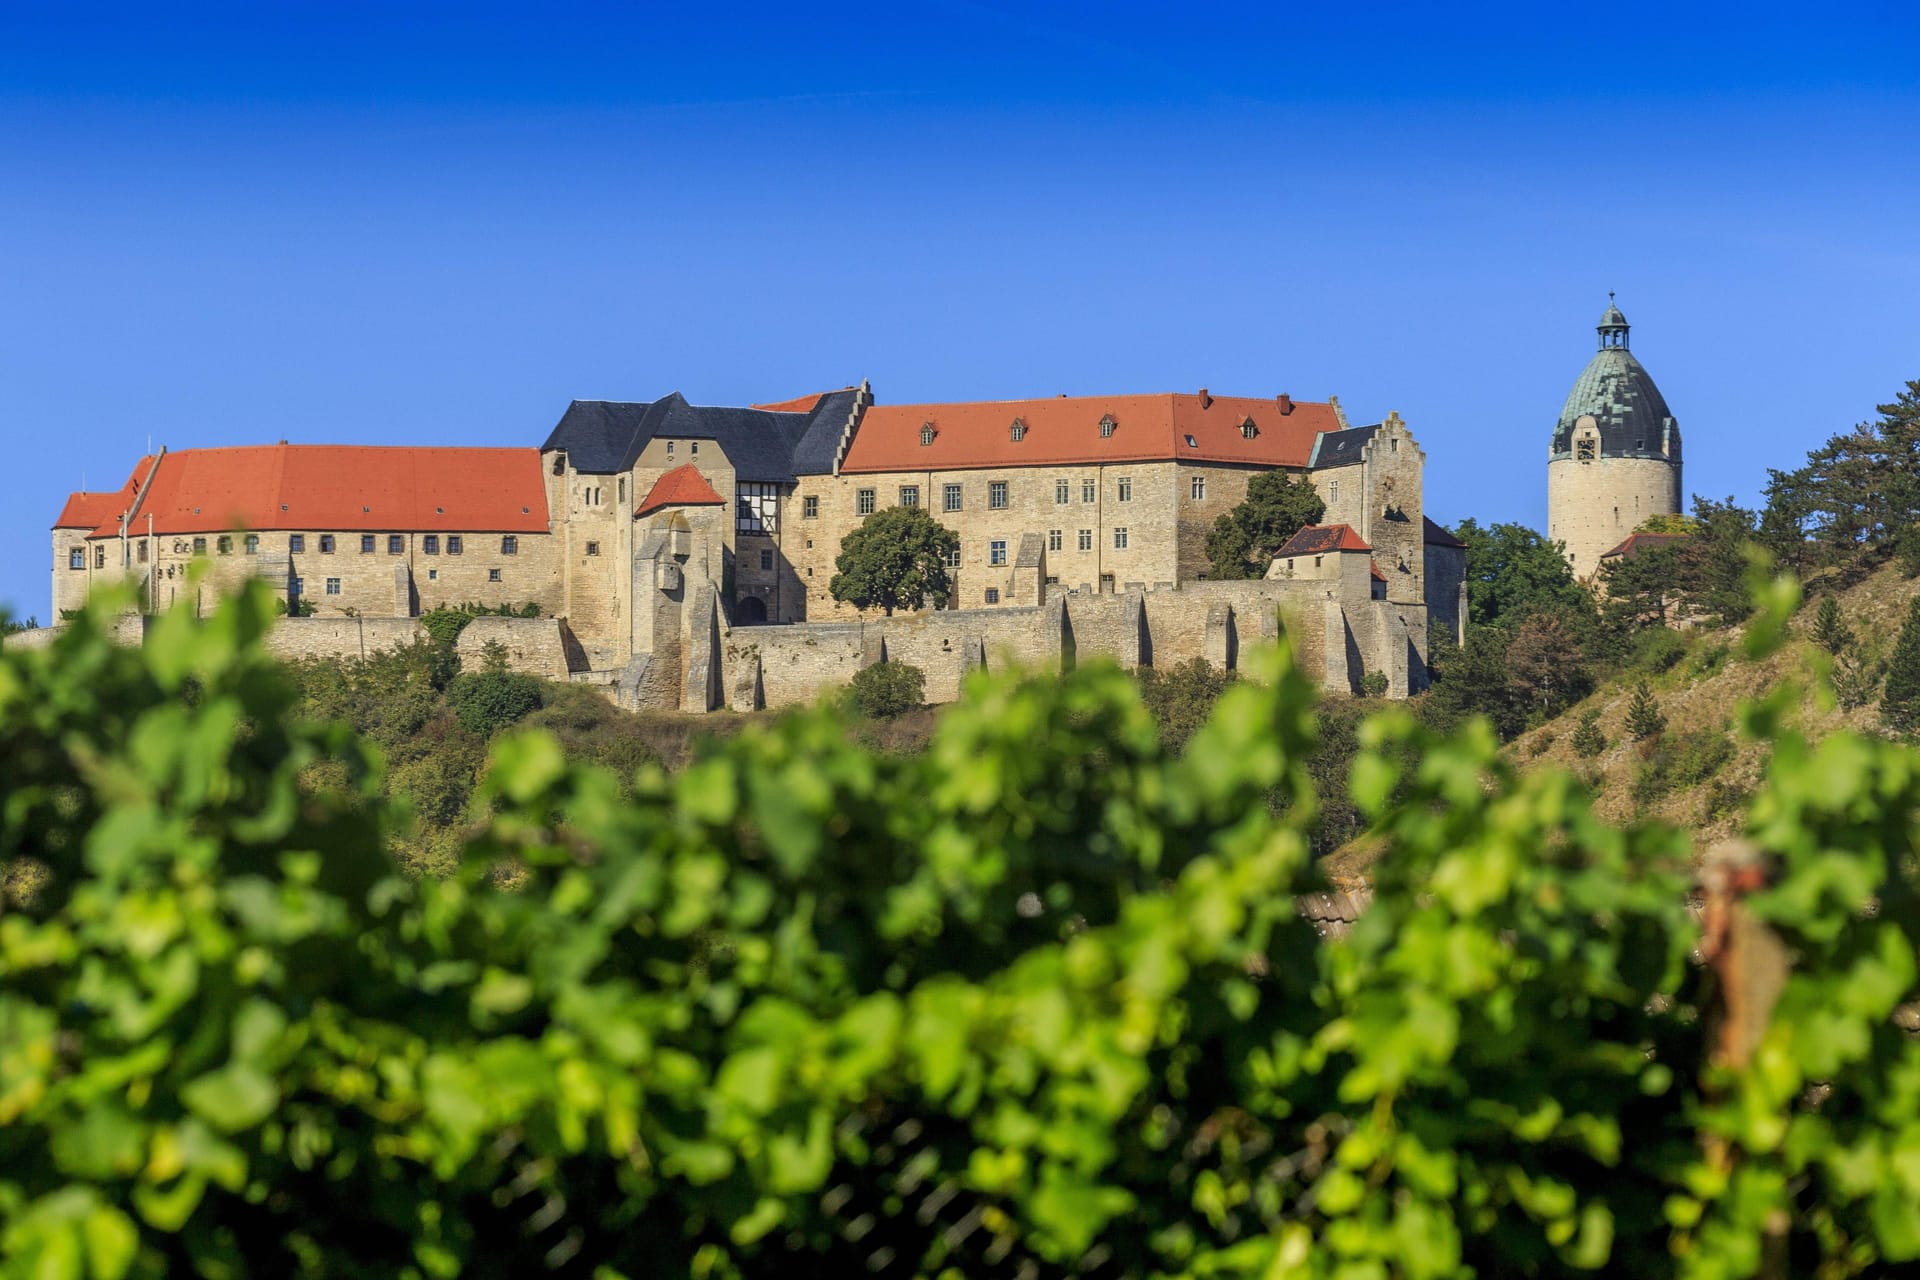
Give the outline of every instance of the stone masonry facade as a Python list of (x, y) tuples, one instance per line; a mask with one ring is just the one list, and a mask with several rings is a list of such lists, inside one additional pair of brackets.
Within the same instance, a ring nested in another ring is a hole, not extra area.
[[(1423, 514), (1423, 453), (1400, 417), (1355, 429), (1338, 404), (1186, 394), (883, 406), (865, 385), (770, 406), (694, 407), (677, 395), (655, 402), (575, 402), (539, 449), (366, 448), (292, 445), (183, 451), (142, 459), (120, 491), (72, 494), (52, 532), (54, 608), (79, 609), (98, 588), (121, 585), (141, 616), (181, 607), (202, 611), (248, 578), (264, 579), (290, 606), (271, 643), (285, 656), (355, 656), (410, 640), (423, 611), (472, 603), (537, 610), (537, 618), (479, 618), (462, 637), (499, 638), (516, 669), (598, 685), (622, 705), (695, 711), (781, 705), (813, 696), (870, 662), (899, 657), (926, 669), (930, 698), (953, 697), (967, 669), (1010, 662), (1059, 669), (1098, 652), (1135, 667), (1200, 658), (1232, 670), (1242, 646), (1284, 631), (1331, 690), (1358, 692), (1363, 676), (1380, 671), (1397, 697), (1425, 687), (1429, 556), (1452, 556)], [(1204, 541), (1215, 520), (1243, 499), (1251, 477), (1272, 469), (1309, 477), (1360, 553), (1321, 573), (1276, 572), (1259, 581), (1209, 581)], [(882, 619), (833, 601), (829, 588), (842, 540), (872, 512), (894, 505), (920, 506), (961, 537), (949, 608)], [(1433, 615), (1457, 630), (1457, 605), (1439, 600)]]

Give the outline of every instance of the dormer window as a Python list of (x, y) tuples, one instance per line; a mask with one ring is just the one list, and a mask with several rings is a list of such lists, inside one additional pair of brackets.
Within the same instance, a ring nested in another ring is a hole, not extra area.
[(932, 444), (936, 434), (935, 427), (930, 423), (923, 423), (920, 432), (920, 446), (926, 447)]
[(1244, 439), (1251, 440), (1257, 436), (1258, 430), (1252, 419), (1248, 418), (1243, 421), (1240, 430)]
[(1113, 436), (1117, 427), (1117, 423), (1111, 415), (1105, 415), (1101, 420), (1099, 426), (1101, 439), (1109, 438)]
[(1016, 418), (1012, 423), (1010, 429), (1010, 438), (1013, 443), (1021, 443), (1027, 431), (1027, 425), (1020, 419)]
[(1186, 445), (1190, 448), (1197, 448), (1198, 446), (1196, 438), (1190, 434), (1184, 436)]

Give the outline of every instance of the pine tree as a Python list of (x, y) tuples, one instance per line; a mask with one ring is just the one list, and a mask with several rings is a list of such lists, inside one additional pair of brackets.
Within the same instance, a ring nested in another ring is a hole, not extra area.
[(1888, 726), (1902, 732), (1911, 732), (1920, 722), (1920, 597), (1916, 597), (1910, 606), (1908, 617), (1899, 634), (1886, 678), (1881, 704), (1881, 718)]
[(1646, 681), (1642, 680), (1635, 685), (1627, 713), (1627, 728), (1635, 741), (1644, 742), (1660, 734), (1666, 726), (1666, 720)]
[(1600, 711), (1596, 708), (1590, 708), (1582, 714), (1571, 740), (1572, 746), (1579, 756), (1591, 758), (1605, 751), (1608, 745), (1607, 739), (1599, 727)]
[(1816, 614), (1811, 637), (1816, 644), (1831, 654), (1837, 655), (1844, 649), (1851, 647), (1854, 642), (1854, 635), (1841, 616), (1836, 597), (1828, 593), (1823, 598)]

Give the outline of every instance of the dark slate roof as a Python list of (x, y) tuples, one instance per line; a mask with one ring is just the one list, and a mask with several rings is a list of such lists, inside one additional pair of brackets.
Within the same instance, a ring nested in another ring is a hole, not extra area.
[(1423, 541), (1425, 545), (1439, 546), (1464, 549), (1466, 544), (1454, 534), (1430, 518), (1423, 515)]
[(1310, 469), (1322, 469), (1357, 464), (1362, 460), (1362, 451), (1378, 429), (1378, 424), (1320, 434), (1308, 463)]
[[(1570, 455), (1573, 431), (1580, 416), (1592, 416), (1599, 431), (1601, 457), (1645, 457), (1679, 459), (1678, 425), (1651, 376), (1624, 345), (1601, 347), (1575, 382), (1558, 420), (1552, 439), (1551, 456), (1557, 458)], [(1619, 327), (1624, 330), (1623, 316)]]
[(572, 401), (541, 450), (565, 450), (575, 470), (608, 475), (629, 469), (648, 442), (658, 437), (713, 440), (725, 452), (740, 480), (759, 482), (792, 482), (801, 474), (820, 474), (832, 471), (834, 451), (857, 392), (850, 390), (822, 395), (808, 413), (716, 406), (693, 406), (678, 391), (653, 402)]

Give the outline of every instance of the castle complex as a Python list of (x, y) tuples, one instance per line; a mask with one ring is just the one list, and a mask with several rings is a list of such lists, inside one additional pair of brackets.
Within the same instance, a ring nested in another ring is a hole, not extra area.
[(1602, 566), (1602, 558), (1652, 516), (1680, 514), (1683, 505), (1681, 442), (1678, 426), (1654, 381), (1628, 348), (1629, 324), (1611, 301), (1598, 326), (1599, 349), (1574, 384), (1553, 432), (1548, 469), (1548, 539), (1563, 543), (1570, 566), (1577, 578), (1591, 581)]
[[(798, 701), (887, 656), (927, 667), (930, 697), (950, 696), (965, 668), (1006, 657), (1039, 666), (1101, 651), (1134, 665), (1199, 656), (1233, 667), (1240, 639), (1271, 635), (1285, 614), (1297, 646), (1332, 688), (1357, 690), (1376, 671), (1399, 696), (1422, 688), (1429, 616), (1459, 634), (1463, 569), (1460, 543), (1423, 516), (1423, 453), (1399, 416), (1355, 428), (1337, 403), (1170, 393), (920, 405), (878, 405), (865, 385), (746, 408), (695, 406), (676, 394), (651, 402), (574, 401), (539, 448), (391, 447), (276, 445), (166, 451), (139, 461), (119, 490), (71, 494), (53, 529), (53, 601), (57, 612), (78, 609), (100, 585), (132, 583), (144, 616), (182, 605), (201, 609), (248, 577), (266, 579), (289, 608), (272, 642), (285, 653), (354, 653), (410, 635), (421, 611), (464, 604), (538, 606), (539, 619), (481, 619), (474, 634), (500, 637), (524, 670), (602, 684), (621, 704), (703, 710)], [(829, 595), (842, 538), (878, 508), (919, 505), (960, 536), (949, 609), (885, 618), (862, 616)], [(1204, 539), (1218, 517), (1244, 499), (1250, 477), (1272, 469), (1308, 476), (1326, 503), (1324, 524), (1286, 547), (1262, 580), (1209, 581)]]

